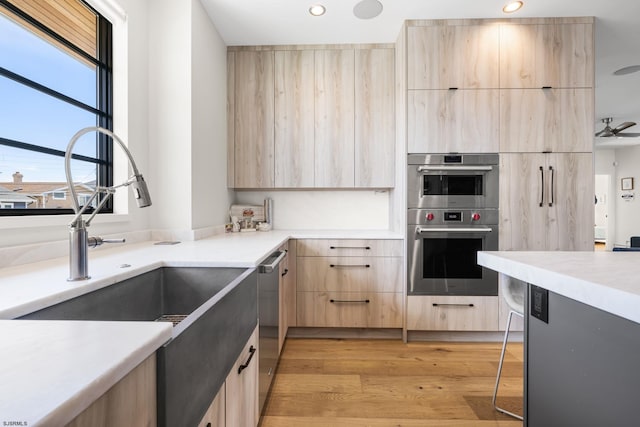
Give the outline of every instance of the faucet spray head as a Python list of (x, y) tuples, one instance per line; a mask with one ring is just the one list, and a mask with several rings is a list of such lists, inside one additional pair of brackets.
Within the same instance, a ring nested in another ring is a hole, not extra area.
[(132, 189), (134, 197), (139, 208), (143, 208), (152, 205), (150, 194), (146, 183), (142, 175), (138, 173), (134, 178), (130, 185)]

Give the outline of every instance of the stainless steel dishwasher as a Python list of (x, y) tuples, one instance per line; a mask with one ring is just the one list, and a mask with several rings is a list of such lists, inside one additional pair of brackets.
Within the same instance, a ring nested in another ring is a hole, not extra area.
[(287, 255), (286, 251), (276, 251), (264, 260), (258, 269), (258, 311), (259, 333), (259, 367), (259, 410), (261, 414), (268, 394), (278, 361), (279, 351), (278, 339), (279, 327), (279, 264)]

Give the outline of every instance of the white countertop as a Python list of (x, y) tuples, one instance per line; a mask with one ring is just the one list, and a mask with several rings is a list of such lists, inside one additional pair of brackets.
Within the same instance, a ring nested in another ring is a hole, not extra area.
[[(147, 322), (103, 322), (0, 320), (1, 351), (0, 374), (0, 421), (25, 421), (30, 425), (62, 425), (71, 420), (171, 337), (172, 329), (170, 324)], [(253, 268), (290, 238), (363, 239), (403, 239), (401, 234), (387, 231), (345, 230), (274, 230), (267, 232), (232, 233), (174, 245), (157, 245), (153, 242), (119, 245), (112, 248), (89, 252), (89, 280), (78, 282), (68, 282), (68, 256), (34, 263), (0, 269), (0, 319), (13, 319), (40, 309), (104, 287), (162, 266), (188, 266)]]
[(104, 322), (0, 320), (0, 329), (2, 336), (0, 343), (0, 353), (2, 357), (0, 365), (0, 423), (21, 422), (29, 426), (62, 426), (68, 423), (156, 350), (171, 337), (171, 325), (167, 323), (133, 322)]
[(478, 252), (478, 264), (507, 275), (544, 288), (561, 295), (640, 324), (640, 260), (640, 252), (519, 252), (500, 251), (496, 252)]

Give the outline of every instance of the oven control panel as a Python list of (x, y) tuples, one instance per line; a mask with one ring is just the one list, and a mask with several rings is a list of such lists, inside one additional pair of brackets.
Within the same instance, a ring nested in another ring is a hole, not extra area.
[(408, 224), (415, 225), (430, 225), (434, 226), (439, 225), (498, 225), (498, 209), (467, 209), (460, 210), (438, 209), (408, 209)]
[(446, 211), (443, 213), (444, 217), (444, 221), (447, 222), (462, 222), (462, 212), (460, 211)]

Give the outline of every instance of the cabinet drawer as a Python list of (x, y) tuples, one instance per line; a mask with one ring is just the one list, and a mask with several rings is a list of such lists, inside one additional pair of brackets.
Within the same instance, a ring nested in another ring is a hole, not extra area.
[(315, 291), (352, 292), (370, 291), (377, 292), (402, 292), (402, 275), (403, 267), (402, 258), (398, 257), (301, 257), (297, 259), (298, 291)]
[(474, 296), (409, 296), (407, 306), (407, 330), (423, 330), (494, 331), (498, 331), (499, 301), (497, 296), (482, 297)]
[(402, 240), (384, 240), (370, 239), (366, 240), (358, 239), (303, 239), (297, 241), (297, 256), (337, 256), (352, 257), (375, 256), (394, 256), (398, 257), (402, 256)]
[(298, 326), (307, 327), (362, 327), (385, 328), (402, 328), (402, 293), (347, 292), (297, 292), (297, 314)]

